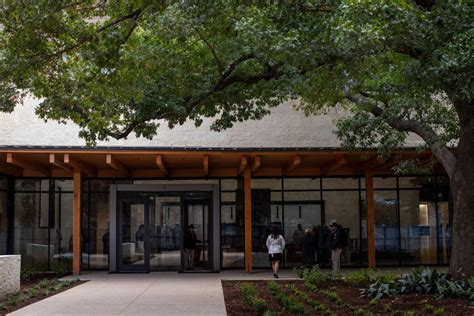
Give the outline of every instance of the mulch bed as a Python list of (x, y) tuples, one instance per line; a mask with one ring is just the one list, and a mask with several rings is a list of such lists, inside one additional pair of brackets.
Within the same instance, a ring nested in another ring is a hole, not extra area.
[[(387, 303), (393, 311), (397, 311), (400, 316), (411, 310), (416, 315), (434, 315), (425, 311), (426, 305), (432, 305), (435, 309), (443, 307), (445, 315), (474, 315), (474, 308), (469, 306), (468, 301), (460, 299), (453, 299), (437, 300), (428, 295), (410, 294), (381, 299), (376, 305), (370, 305), (370, 300), (366, 298), (360, 298), (359, 289), (364, 287), (364, 285), (355, 285), (342, 281), (333, 281), (318, 287), (319, 290), (335, 290), (344, 303), (348, 303), (354, 306), (362, 309), (375, 315), (398, 315), (393, 312), (386, 312)], [(267, 286), (268, 281), (259, 280), (231, 281), (227, 280), (222, 282), (226, 307), (228, 315), (258, 315), (250, 306), (248, 306), (245, 301), (240, 286), (244, 283), (249, 283), (257, 289), (258, 296), (266, 301), (271, 311), (276, 315), (293, 315), (282, 307), (271, 294)], [(284, 286), (290, 284), (297, 286), (300, 290), (306, 292), (314, 300), (325, 305), (330, 311), (336, 315), (353, 315), (354, 313), (346, 307), (339, 306), (320, 292), (310, 292), (304, 286), (302, 281), (298, 280), (276, 280), (277, 284), (281, 286), (289, 296), (300, 302), (300, 300), (292, 295)], [(306, 314), (311, 315), (321, 315), (317, 312), (306, 304)]]
[[(19, 302), (14, 306), (8, 305), (4, 304), (7, 302), (8, 298), (0, 299), (0, 303), (5, 305), (5, 309), (0, 311), (0, 316), (2, 316), (22, 308), (29, 305), (45, 299), (70, 289), (84, 283), (88, 281), (77, 281), (67, 286), (55, 291), (51, 291), (48, 296), (39, 296), (23, 301)], [(41, 280), (46, 279), (51, 280), (56, 279), (54, 274), (47, 275), (47, 274), (40, 277), (36, 277), (27, 281), (22, 280), (20, 286), (22, 290), (35, 287)]]

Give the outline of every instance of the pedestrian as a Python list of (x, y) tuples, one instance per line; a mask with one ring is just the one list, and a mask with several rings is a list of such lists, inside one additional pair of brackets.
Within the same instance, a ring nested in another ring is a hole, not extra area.
[(194, 264), (194, 258), (197, 238), (194, 229), (194, 225), (190, 224), (187, 229), (184, 236), (184, 241), (183, 245), (184, 251), (184, 261), (185, 269), (192, 269)]
[(340, 272), (340, 260), (342, 249), (345, 245), (344, 239), (345, 237), (345, 232), (343, 231), (342, 226), (338, 224), (335, 220), (332, 220), (330, 224), (331, 234), (331, 242), (332, 256), (331, 256), (333, 272), (338, 273)]
[(303, 266), (310, 268), (316, 264), (316, 260), (315, 255), (317, 247), (317, 245), (315, 239), (313, 235), (312, 229), (309, 228), (305, 230), (305, 236), (303, 237), (302, 244), (302, 262)]
[(283, 251), (285, 247), (285, 241), (283, 236), (278, 233), (278, 229), (275, 227), (272, 232), (267, 238), (266, 245), (268, 249), (269, 259), (272, 265), (272, 269), (274, 274), (274, 278), (278, 278), (279, 267), (283, 257)]

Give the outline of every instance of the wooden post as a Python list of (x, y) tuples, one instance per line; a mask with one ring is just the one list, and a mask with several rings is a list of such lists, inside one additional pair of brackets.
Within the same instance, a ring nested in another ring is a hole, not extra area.
[(244, 176), (244, 204), (245, 214), (244, 218), (245, 236), (245, 270), (248, 274), (252, 272), (252, 224), (251, 208), (252, 204), (251, 199), (251, 169), (248, 165), (243, 172)]
[(78, 169), (74, 169), (73, 176), (73, 263), (72, 261), (73, 268), (73, 275), (80, 275), (81, 259), (81, 205), (82, 187), (81, 183), (82, 177), (81, 171)]
[(375, 267), (375, 228), (374, 207), (373, 184), (373, 170), (366, 170), (365, 175), (366, 204), (367, 218), (367, 244), (368, 266), (369, 268), (374, 269)]

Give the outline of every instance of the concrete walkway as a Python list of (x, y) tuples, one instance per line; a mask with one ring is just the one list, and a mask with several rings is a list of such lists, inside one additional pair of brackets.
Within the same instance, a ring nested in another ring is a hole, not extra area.
[[(88, 282), (18, 310), (10, 315), (56, 315), (73, 314), (114, 315), (118, 314), (131, 315), (226, 315), (223, 293), (221, 283), (221, 279), (264, 279), (273, 277), (269, 270), (246, 275), (243, 271), (226, 271), (219, 273), (194, 273), (182, 274), (174, 272), (155, 272), (147, 274), (108, 274), (104, 272), (92, 272), (81, 275), (81, 280), (88, 280)], [(295, 278), (296, 274), (292, 271), (282, 271), (281, 278)]]

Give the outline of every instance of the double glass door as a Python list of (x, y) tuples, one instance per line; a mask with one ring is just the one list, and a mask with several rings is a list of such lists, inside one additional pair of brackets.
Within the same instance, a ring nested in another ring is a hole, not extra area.
[[(212, 194), (207, 192), (194, 194), (188, 193), (166, 194), (131, 192), (119, 192), (117, 200), (117, 211), (118, 221), (117, 238), (118, 242), (117, 257), (119, 272), (175, 271), (197, 271), (210, 269), (211, 255), (210, 251), (212, 241), (209, 220), (211, 209)], [(189, 237), (191, 224), (194, 229), (194, 249), (186, 249), (184, 241), (187, 236)]]

